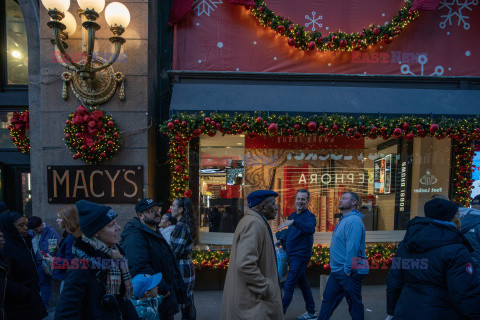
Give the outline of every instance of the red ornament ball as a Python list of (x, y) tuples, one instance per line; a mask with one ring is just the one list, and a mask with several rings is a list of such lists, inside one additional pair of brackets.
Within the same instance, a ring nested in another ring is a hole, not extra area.
[(179, 165), (177, 165), (174, 167), (174, 171), (178, 173), (181, 173), (183, 171), (183, 167)]
[(114, 125), (113, 121), (108, 121), (107, 125), (110, 127), (113, 127)]
[(294, 129), (298, 131), (299, 129), (300, 131), (301, 126), (299, 124), (295, 124), (294, 127)]
[(281, 34), (283, 34), (285, 31), (285, 26), (281, 25), (280, 24), (277, 28), (277, 32)]
[(429, 130), (432, 133), (436, 133), (439, 129), (439, 125), (437, 124), (431, 124)]
[(317, 125), (314, 121), (310, 121), (307, 125), (308, 130), (311, 131), (315, 131), (317, 127)]
[(103, 152), (101, 153), (100, 154), (100, 155), (102, 158), (106, 158), (106, 154), (107, 153)]
[(415, 136), (414, 135), (413, 133), (409, 133), (405, 135), (405, 140), (408, 141), (413, 141)]
[(257, 117), (256, 120), (257, 123), (259, 123), (263, 121), (262, 117)]
[(278, 132), (278, 125), (275, 123), (271, 123), (268, 128), (268, 132), (272, 134), (274, 134)]
[(315, 50), (316, 46), (315, 41), (310, 41), (308, 47), (309, 50)]
[(185, 126), (183, 127), (187, 126), (187, 122), (186, 121), (182, 121), (181, 125), (182, 123), (182, 126)]
[(192, 196), (192, 191), (189, 189), (188, 189), (184, 191), (184, 197), (189, 198)]
[(207, 123), (211, 121), (210, 117), (206, 117), (205, 119), (205, 123), (206, 121)]
[(296, 43), (295, 39), (291, 38), (289, 38), (288, 41), (289, 46), (295, 46)]

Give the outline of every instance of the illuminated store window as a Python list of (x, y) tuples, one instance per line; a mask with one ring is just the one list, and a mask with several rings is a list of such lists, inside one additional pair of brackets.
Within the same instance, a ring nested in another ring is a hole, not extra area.
[(7, 52), (6, 56), (7, 74), (7, 85), (28, 85), (28, 56), (27, 37), (25, 23), (19, 4), (13, 0), (7, 0), (4, 2), (5, 6), (6, 19), (5, 23), (6, 31), (6, 48)]
[(339, 219), (338, 202), (343, 191), (353, 191), (359, 194), (361, 201), (358, 209), (364, 216), (364, 223), (367, 231), (405, 230), (409, 220), (418, 215), (423, 215), (423, 205), (436, 193), (447, 195), (449, 190), (451, 143), (449, 139), (441, 140), (430, 138), (417, 139), (409, 143), (402, 140), (364, 139), (357, 140), (343, 136), (331, 137), (320, 136), (278, 137), (219, 136), (212, 137), (204, 136), (200, 137), (200, 211), (202, 215), (201, 231), (220, 232), (233, 232), (247, 206), (245, 199), (250, 192), (260, 189), (270, 189), (279, 193), (277, 200), (280, 212), (272, 223), (273, 230), (295, 210), (294, 200), (297, 189), (308, 189), (311, 195), (308, 209), (317, 217), (316, 232), (332, 232)]
[(8, 128), (10, 124), (10, 121), (13, 115), (13, 111), (0, 111), (0, 149), (16, 149), (16, 147), (12, 142), (10, 132)]

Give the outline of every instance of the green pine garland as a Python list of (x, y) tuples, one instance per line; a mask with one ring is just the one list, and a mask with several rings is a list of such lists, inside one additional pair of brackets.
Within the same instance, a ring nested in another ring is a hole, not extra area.
[(327, 36), (322, 36), (321, 32), (317, 31), (312, 32), (306, 31), (304, 26), (294, 23), (288, 18), (276, 15), (272, 10), (268, 8), (263, 0), (255, 0), (257, 6), (247, 7), (256, 18), (262, 26), (270, 28), (278, 34), (287, 38), (288, 44), (301, 50), (317, 50), (322, 52), (339, 50), (344, 51), (360, 50), (381, 42), (388, 44), (404, 30), (406, 26), (419, 16), (419, 11), (409, 11), (414, 0), (408, 0), (393, 18), (384, 25), (372, 25), (363, 28), (362, 32), (348, 33), (339, 30), (335, 32), (330, 32)]
[(470, 201), (471, 177), (471, 165), (473, 157), (473, 140), (480, 139), (480, 117), (457, 119), (443, 117), (439, 118), (427, 118), (412, 116), (403, 116), (396, 118), (361, 116), (356, 118), (340, 115), (313, 115), (309, 117), (282, 115), (275, 114), (270, 116), (262, 113), (236, 113), (232, 115), (224, 113), (213, 113), (208, 116), (202, 112), (193, 114), (180, 114), (161, 125), (160, 130), (170, 136), (170, 147), (169, 151), (171, 174), (171, 200), (184, 196), (190, 196), (191, 192), (188, 188), (189, 183), (187, 151), (188, 143), (192, 137), (198, 137), (203, 134), (211, 136), (218, 134), (238, 134), (270, 136), (278, 135), (295, 136), (317, 135), (330, 137), (344, 135), (355, 139), (368, 138), (372, 139), (381, 138), (385, 140), (393, 138), (402, 138), (410, 142), (416, 137), (434, 137), (438, 139), (450, 138), (461, 146), (454, 166), (463, 174), (457, 174), (452, 178), (456, 188), (454, 201), (467, 205)]

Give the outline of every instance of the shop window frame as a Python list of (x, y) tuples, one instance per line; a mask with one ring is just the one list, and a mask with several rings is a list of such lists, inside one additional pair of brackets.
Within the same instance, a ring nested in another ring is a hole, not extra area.
[[(28, 90), (28, 84), (24, 85), (14, 84), (12, 85), (8, 84), (7, 59), (7, 33), (6, 22), (6, 2), (2, 0), (2, 4), (0, 6), (0, 58), (0, 101), (5, 99), (14, 101), (16, 99), (8, 99), (8, 96), (2, 97), (2, 93), (14, 91), (27, 92)], [(15, 1), (18, 5), (18, 0), (12, 0)]]

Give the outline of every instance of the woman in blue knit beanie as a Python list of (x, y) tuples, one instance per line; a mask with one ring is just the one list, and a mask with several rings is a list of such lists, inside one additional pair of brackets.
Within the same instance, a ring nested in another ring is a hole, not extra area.
[(77, 238), (72, 248), (73, 253), (75, 257), (71, 262), (66, 276), (63, 290), (56, 308), (55, 319), (108, 319), (117, 320), (138, 319), (138, 316), (129, 299), (132, 297), (132, 282), (127, 262), (118, 244), (120, 228), (116, 221), (117, 214), (111, 207), (84, 200), (80, 200), (76, 204), (80, 229), (83, 233), (82, 237)]

